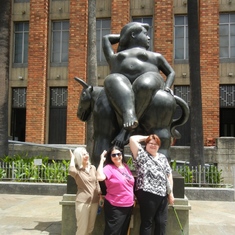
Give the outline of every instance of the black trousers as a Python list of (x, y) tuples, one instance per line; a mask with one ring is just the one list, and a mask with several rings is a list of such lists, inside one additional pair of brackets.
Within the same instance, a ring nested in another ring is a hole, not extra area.
[(164, 197), (153, 194), (142, 190), (139, 190), (135, 192), (140, 208), (140, 210), (141, 222), (139, 235), (150, 235), (152, 234), (152, 230), (153, 224), (155, 224), (154, 235), (165, 235), (166, 231), (167, 220), (168, 212), (168, 205), (167, 196)]
[(129, 207), (118, 207), (111, 205), (106, 199), (104, 202), (105, 226), (105, 228), (104, 235), (127, 235), (128, 230), (132, 212), (133, 208), (133, 206)]

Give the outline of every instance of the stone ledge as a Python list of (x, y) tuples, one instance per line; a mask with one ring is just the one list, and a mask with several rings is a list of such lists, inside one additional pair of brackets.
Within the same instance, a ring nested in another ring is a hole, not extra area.
[(194, 200), (213, 201), (235, 201), (235, 192), (234, 188), (207, 188), (185, 187), (185, 194), (189, 200)]
[(63, 196), (66, 192), (67, 188), (67, 184), (51, 183), (41, 183), (13, 182), (0, 182), (0, 193), (3, 194), (18, 194), (35, 195), (39, 195), (58, 196)]
[[(67, 184), (45, 183), (40, 183), (6, 182), (2, 182), (4, 181), (0, 182), (0, 193), (3, 194), (16, 194), (37, 195), (60, 196), (62, 196), (67, 193)], [(214, 201), (235, 201), (235, 192), (234, 188), (203, 188), (189, 187), (185, 187), (185, 194), (189, 200), (193, 200)]]

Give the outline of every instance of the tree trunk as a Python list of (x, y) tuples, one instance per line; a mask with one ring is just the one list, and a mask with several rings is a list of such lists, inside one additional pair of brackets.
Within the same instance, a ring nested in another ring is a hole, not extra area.
[[(97, 67), (96, 46), (96, 0), (88, 0), (88, 47), (87, 68), (87, 81), (89, 85), (97, 86), (98, 82), (97, 81)], [(86, 139), (87, 149), (89, 153), (92, 153), (94, 141), (93, 136), (94, 131), (92, 118), (94, 117), (92, 115), (90, 119), (87, 123), (86, 132)]]
[(188, 10), (188, 28), (189, 50), (189, 57), (190, 79), (191, 103), (191, 137), (190, 160), (190, 166), (204, 165), (204, 145), (203, 136), (202, 113), (202, 107), (201, 88), (200, 65), (200, 49), (199, 26), (199, 9), (198, 0), (191, 0), (187, 2)]
[(12, 1), (6, 0), (1, 0), (0, 15), (0, 52), (1, 50), (0, 57), (0, 84), (1, 82), (0, 91), (0, 157), (3, 157), (4, 155), (8, 155), (8, 94), (9, 72), (9, 39), (10, 27), (9, 29), (10, 24), (9, 19), (10, 21), (10, 2)]

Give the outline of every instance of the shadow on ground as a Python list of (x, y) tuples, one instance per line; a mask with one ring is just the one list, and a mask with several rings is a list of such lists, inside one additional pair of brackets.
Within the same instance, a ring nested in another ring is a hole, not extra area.
[(28, 231), (33, 230), (37, 230), (42, 232), (46, 232), (50, 235), (60, 235), (61, 233), (61, 228), (62, 222), (60, 221), (54, 221), (44, 222), (36, 221), (34, 222), (39, 223), (35, 226), (36, 227), (32, 229), (28, 229), (24, 228), (23, 230), (27, 230)]

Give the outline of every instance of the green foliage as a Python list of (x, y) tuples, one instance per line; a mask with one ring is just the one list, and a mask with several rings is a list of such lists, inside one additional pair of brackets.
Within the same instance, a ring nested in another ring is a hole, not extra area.
[(135, 170), (135, 168), (132, 157), (129, 157), (126, 163), (127, 163), (127, 164), (131, 171)]
[(178, 173), (184, 177), (185, 184), (187, 184), (187, 186), (192, 186), (193, 180), (193, 175), (194, 171), (190, 169), (190, 167), (185, 164), (181, 167), (177, 167), (177, 164), (175, 160), (172, 164), (172, 170), (177, 171), (178, 171)]
[[(172, 169), (180, 174), (184, 177), (186, 187), (187, 186), (192, 186), (196, 187), (200, 185), (200, 186), (215, 187), (221, 187), (225, 185), (222, 185), (223, 179), (222, 174), (222, 170), (218, 170), (217, 166), (211, 165), (202, 167), (190, 168), (188, 165), (184, 164), (183, 166), (177, 167), (177, 163), (175, 160), (171, 165)], [(198, 179), (201, 178), (201, 181)]]
[(0, 179), (7, 177), (6, 176), (6, 171), (4, 169), (0, 168)]
[(45, 169), (45, 177), (48, 181), (49, 183), (58, 182), (56, 183), (61, 183), (66, 182), (68, 173), (69, 162), (64, 160), (62, 161), (64, 162), (57, 162), (53, 160), (52, 163), (47, 166), (43, 165)]
[(223, 183), (222, 170), (218, 170), (217, 166), (211, 165), (208, 169), (206, 173), (206, 180), (210, 185), (211, 183), (212, 187), (217, 187), (217, 185), (219, 185)]
[[(8, 156), (1, 160), (3, 164), (0, 166), (0, 180), (11, 180), (19, 182), (37, 182), (60, 183), (65, 183), (67, 180), (69, 162), (68, 160), (58, 161), (51, 160), (46, 156), (37, 156), (30, 158), (25, 155), (22, 156), (18, 155)], [(42, 164), (38, 165), (33, 161), (36, 159), (42, 159)], [(2, 166), (5, 164), (5, 167)]]

